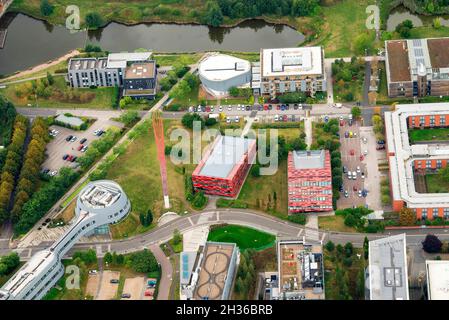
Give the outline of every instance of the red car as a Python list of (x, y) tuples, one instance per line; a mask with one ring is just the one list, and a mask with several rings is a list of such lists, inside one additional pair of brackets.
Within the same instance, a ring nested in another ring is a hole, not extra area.
[(144, 295), (147, 296), (153, 296), (153, 291), (151, 290), (146, 290)]
[(353, 186), (353, 191), (357, 192), (355, 191), (357, 191), (357, 187), (355, 186)]
[(74, 156), (73, 155), (69, 155), (69, 157), (65, 160), (70, 161), (72, 160)]
[(278, 110), (280, 110), (280, 105), (277, 105), (276, 108)]
[(364, 155), (360, 155), (360, 161), (363, 161), (364, 159)]
[(265, 104), (264, 106), (264, 110), (267, 111), (269, 107), (267, 107), (269, 106)]
[(83, 145), (79, 145), (77, 149), (78, 151), (82, 151), (81, 150), (83, 147)]
[(355, 153), (353, 149), (350, 150), (350, 154), (352, 157)]
[(344, 120), (340, 120), (340, 126), (344, 126)]

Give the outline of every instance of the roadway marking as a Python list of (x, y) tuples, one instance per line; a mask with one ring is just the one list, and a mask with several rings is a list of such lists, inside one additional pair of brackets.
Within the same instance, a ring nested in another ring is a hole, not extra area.
[(194, 227), (194, 224), (192, 220), (191, 221), (191, 217), (188, 217), (188, 220), (192, 227), (193, 225)]
[(220, 212), (216, 212), (216, 221), (220, 221)]
[(101, 256), (102, 252), (102, 246), (101, 245), (97, 245), (96, 247), (97, 255), (100, 256)]
[(325, 238), (326, 234), (326, 233), (323, 233), (322, 235), (321, 242), (322, 244)]
[(30, 258), (31, 258), (32, 253), (32, 249), (30, 249), (29, 248), (27, 257)]
[(304, 229), (300, 229), (297, 235), (298, 239), (302, 233), (303, 233)]

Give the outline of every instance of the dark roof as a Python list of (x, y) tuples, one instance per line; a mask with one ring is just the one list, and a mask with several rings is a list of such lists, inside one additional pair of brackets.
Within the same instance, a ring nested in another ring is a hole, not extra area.
[(390, 74), (390, 82), (411, 81), (410, 69), (409, 60), (407, 49), (407, 42), (404, 40), (400, 40), (396, 41), (391, 41), (387, 42), (388, 59)]

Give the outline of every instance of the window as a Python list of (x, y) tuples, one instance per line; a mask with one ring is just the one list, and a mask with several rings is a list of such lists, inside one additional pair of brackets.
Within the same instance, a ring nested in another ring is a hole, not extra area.
[(442, 168), (442, 160), (437, 160), (437, 167), (438, 169)]
[(433, 216), (434, 218), (438, 217), (438, 210), (439, 212), (438, 208), (433, 208)]
[(443, 115), (441, 116), (440, 117), (440, 125), (445, 126), (446, 124), (446, 117), (447, 116)]
[(448, 219), (449, 217), (449, 208), (444, 208), (443, 212), (444, 218)]
[(432, 161), (428, 160), (426, 162), (426, 168), (431, 168), (431, 162)]

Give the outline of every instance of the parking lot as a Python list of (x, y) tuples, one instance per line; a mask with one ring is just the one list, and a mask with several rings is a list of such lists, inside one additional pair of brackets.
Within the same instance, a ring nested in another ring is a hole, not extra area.
[[(49, 130), (56, 130), (60, 132), (47, 144), (46, 154), (48, 155), (42, 166), (43, 169), (47, 169), (51, 172), (58, 172), (63, 167), (76, 167), (76, 162), (72, 162), (62, 159), (65, 154), (78, 157), (83, 156), (83, 152), (79, 150), (80, 142), (84, 137), (87, 141), (83, 144), (88, 147), (92, 141), (102, 138), (93, 134), (97, 130), (107, 130), (109, 127), (114, 126), (122, 128), (124, 124), (103, 118), (96, 120), (86, 131), (78, 131), (55, 125), (50, 126)], [(75, 142), (69, 142), (65, 139), (70, 135), (78, 137)]]
[[(348, 179), (348, 174), (343, 174), (343, 192), (341, 192), (341, 196), (338, 202), (338, 208), (347, 208), (355, 206), (364, 206), (366, 202), (366, 198), (362, 196), (359, 196), (359, 190), (363, 190), (365, 187), (365, 180), (367, 180), (369, 175), (366, 169), (366, 163), (360, 159), (360, 157), (366, 149), (362, 150), (363, 141), (361, 143), (359, 123), (355, 122), (350, 126), (347, 121), (344, 121), (344, 125), (340, 127), (340, 137), (341, 145), (342, 165), (347, 168), (347, 171), (356, 172), (356, 179)], [(352, 132), (353, 137), (345, 137), (345, 132)], [(362, 173), (364, 173), (365, 178), (362, 180)], [(357, 167), (360, 167), (360, 172), (357, 172)], [(347, 198), (345, 195), (345, 191), (347, 191)]]

